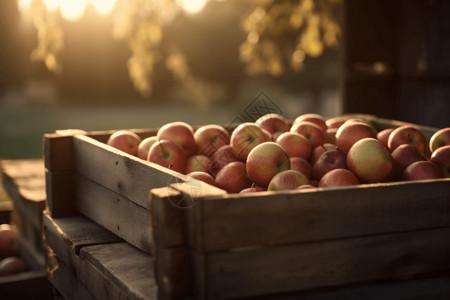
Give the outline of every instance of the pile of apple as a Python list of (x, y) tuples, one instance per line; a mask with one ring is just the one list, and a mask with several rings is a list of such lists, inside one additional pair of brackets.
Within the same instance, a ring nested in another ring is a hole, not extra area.
[(428, 143), (423, 133), (412, 124), (383, 130), (378, 132), (369, 119), (344, 116), (327, 119), (317, 114), (305, 114), (298, 117), (291, 123), (279, 114), (268, 114), (261, 117), (255, 122), (242, 123), (230, 131), (219, 125), (205, 125), (194, 131), (189, 124), (182, 122), (171, 122), (161, 127), (155, 136), (142, 139), (134, 133), (126, 130), (117, 131), (109, 137), (107, 144), (140, 158), (174, 170), (223, 189), (230, 193), (289, 190), (316, 187), (343, 186), (371, 183), (406, 180), (420, 180), (450, 177), (450, 127), (439, 130), (432, 137)]
[(13, 226), (9, 224), (1, 224), (0, 227), (0, 276), (4, 276), (18, 273), (22, 272), (26, 270), (26, 266), (23, 260), (18, 257), (18, 251), (17, 242), (18, 234), (17, 229)]

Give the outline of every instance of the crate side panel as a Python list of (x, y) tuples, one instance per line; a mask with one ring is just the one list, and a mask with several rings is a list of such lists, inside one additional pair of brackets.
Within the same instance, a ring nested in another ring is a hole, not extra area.
[(205, 254), (206, 266), (203, 276), (207, 282), (205, 294), (211, 299), (223, 299), (252, 296), (322, 287), (384, 279), (398, 279), (407, 278), (419, 274), (450, 269), (450, 228), (442, 228), (429, 230), (344, 239), (320, 242), (305, 243), (287, 246), (258, 248), (209, 254)]
[(450, 179), (429, 181), (408, 182), (324, 189), (308, 192), (272, 193), (262, 193), (252, 196), (230, 195), (213, 199), (201, 199), (193, 210), (201, 211), (196, 218), (190, 218), (191, 226), (196, 227), (197, 242), (192, 246), (201, 251), (210, 252), (250, 246), (264, 246), (299, 243), (300, 242), (357, 236), (433, 228), (450, 226), (450, 202), (448, 196), (450, 185)]
[(143, 207), (147, 208), (148, 203), (147, 199), (149, 190), (153, 188), (167, 186), (172, 183), (181, 182), (185, 181), (185, 176), (179, 173), (149, 162), (144, 161), (86, 136), (75, 136), (74, 145), (75, 158), (77, 162), (75, 168), (77, 172), (115, 192)]
[(76, 209), (82, 214), (138, 248), (148, 253), (151, 253), (152, 245), (152, 239), (150, 227), (150, 220), (147, 209), (141, 206), (93, 181), (78, 174), (77, 179), (77, 188), (76, 193), (77, 197), (76, 204)]

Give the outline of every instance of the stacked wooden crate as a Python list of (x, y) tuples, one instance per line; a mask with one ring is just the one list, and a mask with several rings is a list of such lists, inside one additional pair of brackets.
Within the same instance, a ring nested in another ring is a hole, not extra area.
[(4, 277), (0, 277), (0, 290), (3, 297), (13, 297), (19, 299), (47, 299), (52, 296), (52, 291), (51, 286), (47, 279), (46, 266), (46, 255), (42, 235), (42, 213), (46, 205), (44, 173), (44, 165), (42, 160), (5, 160), (1, 162), (3, 187), (10, 197), (12, 201), (11, 214), (8, 222), (17, 227), (18, 231), (18, 241), (19, 257), (23, 259), (27, 266), (28, 270), (19, 274), (11, 275)]
[[(221, 190), (188, 178), (181, 174), (140, 159), (108, 146), (104, 143), (112, 132), (66, 132), (45, 135), (45, 154), (49, 233), (51, 221), (59, 226), (58, 221), (81, 214), (125, 241), (127, 245), (143, 253), (149, 268), (155, 268), (153, 280), (159, 287), (159, 294), (172, 298), (193, 296), (199, 299), (222, 299), (276, 295), (289, 292), (299, 293), (316, 288), (333, 288), (382, 280), (396, 280), (417, 275), (450, 270), (450, 222), (449, 179), (409, 182), (397, 182), (349, 187), (241, 195), (225, 193)], [(76, 262), (93, 256), (84, 253), (90, 248), (86, 243), (74, 259), (63, 259), (64, 251), (52, 249), (59, 261), (87, 288), (91, 281), (82, 263)], [(370, 117), (379, 130), (389, 127), (397, 127), (405, 123)], [(155, 130), (133, 130), (143, 138), (157, 134)], [(435, 129), (420, 127), (429, 139)], [(111, 241), (103, 250), (123, 242)], [(109, 279), (117, 283), (118, 274)], [(50, 247), (57, 248), (57, 243), (49, 243)], [(95, 269), (96, 263), (90, 261), (89, 265)]]

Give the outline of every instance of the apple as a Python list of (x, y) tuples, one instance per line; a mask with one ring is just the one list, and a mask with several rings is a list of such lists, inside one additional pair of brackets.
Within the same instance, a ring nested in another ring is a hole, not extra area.
[(230, 145), (236, 154), (242, 161), (246, 161), (248, 155), (253, 148), (260, 144), (271, 140), (271, 137), (267, 135), (267, 131), (263, 129), (254, 123), (248, 122), (241, 124), (233, 130), (230, 139)]
[(278, 114), (274, 113), (270, 113), (260, 117), (255, 122), (257, 125), (266, 130), (269, 132), (273, 140), (277, 140), (275, 139), (281, 134), (290, 130), (290, 126), (287, 120), (282, 116)]
[(197, 150), (198, 153), (211, 157), (217, 150), (223, 146), (228, 145), (230, 141), (230, 137), (229, 133), (223, 126), (212, 124), (202, 126), (195, 131), (194, 136), (195, 141)]
[(315, 164), (313, 165), (312, 172), (312, 178), (320, 181), (323, 175), (324, 175), (330, 171), (336, 169), (347, 169), (347, 157), (346, 153), (340, 150), (336, 149), (337, 150), (329, 150), (322, 154)]
[(216, 183), (214, 177), (208, 173), (207, 173), (203, 171), (195, 171), (187, 174), (187, 176), (214, 186), (216, 186)]
[(142, 139), (135, 133), (127, 130), (119, 130), (110, 135), (106, 143), (107, 144), (115, 148), (135, 156), (137, 155), (138, 148), (140, 143)]
[(154, 143), (158, 141), (158, 139), (156, 136), (152, 136), (150, 137), (145, 138), (138, 144), (137, 155), (138, 157), (144, 160), (147, 160), (149, 151), (151, 147)]
[(308, 179), (311, 179), (312, 170), (312, 166), (310, 165), (308, 161), (300, 157), (290, 157), (290, 161), (291, 169), (299, 172), (304, 174)]
[(196, 151), (196, 144), (194, 136), (194, 131), (192, 127), (188, 124), (184, 122), (177, 121), (175, 122), (171, 122), (166, 124), (159, 129), (157, 133), (158, 140), (169, 140), (176, 143), (182, 147), (182, 149), (186, 152), (186, 156), (193, 155)]
[(321, 128), (324, 133), (328, 127), (326, 123), (326, 119), (322, 116), (318, 114), (312, 113), (306, 113), (308, 114), (304, 114), (298, 117), (294, 120), (293, 124), (299, 123), (303, 121), (308, 121), (313, 123), (317, 125)]
[(180, 145), (172, 141), (168, 140), (160, 140), (153, 144), (149, 150), (148, 161), (152, 162), (178, 172), (184, 173), (186, 162), (186, 154)]
[(388, 140), (390, 135), (394, 130), (394, 128), (389, 128), (379, 131), (376, 138), (380, 141), (385, 148), (388, 149)]
[(322, 154), (329, 150), (335, 150), (337, 149), (336, 145), (328, 143), (324, 143), (323, 145), (320, 145), (316, 147), (313, 149), (309, 158), (309, 162), (311, 165), (312, 166), (315, 164)]
[(334, 169), (323, 175), (319, 183), (319, 187), (345, 186), (356, 185), (360, 184), (359, 180), (357, 178), (354, 173), (347, 169)]
[(14, 256), (18, 255), (18, 247), (17, 243), (18, 235), (17, 229), (13, 226), (9, 224), (1, 224), (0, 227), (0, 257)]
[(291, 132), (282, 133), (275, 142), (284, 148), (290, 157), (301, 157), (307, 160), (310, 155), (311, 151), (311, 145), (307, 138), (300, 134)]
[(381, 143), (376, 138), (363, 138), (355, 143), (350, 149), (347, 155), (347, 168), (355, 174), (360, 181), (367, 183), (371, 183), (380, 182), (386, 179), (390, 175), (392, 167), (392, 163), (389, 155)]
[(302, 190), (315, 189), (318, 187), (310, 184), (308, 185), (302, 185), (297, 188), (297, 190)]
[(278, 173), (290, 169), (290, 159), (288, 153), (283, 148), (283, 147), (274, 142), (264, 142), (253, 148), (248, 155), (246, 163), (246, 169), (248, 176), (255, 184), (263, 187), (267, 187), (274, 176)]
[(355, 143), (360, 140), (364, 138), (376, 138), (376, 133), (370, 126), (365, 123), (357, 121), (346, 121), (338, 130), (336, 134), (336, 144), (337, 148), (347, 153), (353, 145)]
[(331, 118), (330, 118), (325, 121), (327, 128), (337, 128), (337, 129), (342, 125), (349, 119), (352, 118), (349, 116), (339, 116)]
[(431, 152), (432, 153), (439, 148), (443, 146), (450, 145), (450, 127), (448, 127), (439, 130), (433, 134), (430, 140), (429, 144), (429, 148)]
[(0, 262), (0, 276), (3, 276), (15, 274), (22, 272), (26, 270), (26, 266), (23, 260), (17, 257), (12, 256), (4, 258)]
[(392, 160), (394, 165), (393, 166), (397, 176), (401, 176), (406, 168), (411, 164), (418, 161), (426, 161), (427, 159), (426, 157), (417, 147), (410, 144), (402, 144), (394, 150), (391, 154)]
[(434, 151), (431, 156), (430, 160), (438, 166), (442, 170), (444, 177), (449, 178), (450, 178), (450, 145), (446, 146), (443, 146)]
[(411, 144), (417, 147), (421, 152), (425, 153), (427, 144), (426, 139), (423, 133), (413, 125), (404, 125), (395, 129), (390, 135), (388, 141), (388, 148), (391, 153), (398, 147), (403, 144)]
[(338, 128), (327, 128), (327, 130), (325, 132), (325, 143), (337, 144), (336, 143), (336, 134), (338, 130)]
[(268, 186), (268, 191), (273, 191), (292, 190), (297, 188), (303, 185), (309, 185), (310, 183), (307, 177), (303, 174), (297, 171), (293, 170), (287, 170), (278, 173), (273, 177)]
[(218, 187), (223, 189), (230, 193), (238, 193), (244, 189), (252, 186), (252, 182), (249, 178), (246, 172), (246, 166), (244, 162), (240, 161), (236, 161), (228, 164), (221, 169), (217, 174), (215, 180)]
[(212, 172), (212, 160), (208, 157), (205, 155), (200, 154), (196, 154), (191, 156), (187, 158), (185, 169), (185, 173), (189, 173), (197, 171), (202, 171), (208, 173)]
[(217, 150), (213, 155), (212, 157), (213, 165), (213, 169), (218, 171), (219, 170), (231, 162), (240, 160), (230, 145), (225, 145)]
[(250, 193), (258, 192), (262, 192), (267, 191), (267, 189), (259, 186), (253, 186), (249, 188), (246, 188), (240, 191), (239, 194)]
[(403, 173), (403, 180), (409, 181), (412, 180), (419, 180), (436, 179), (443, 178), (442, 170), (434, 163), (430, 161), (418, 161), (413, 163), (406, 168)]
[(309, 121), (300, 121), (300, 122), (293, 124), (290, 130), (290, 132), (292, 132), (300, 134), (306, 137), (311, 144), (312, 149), (316, 147), (325, 143), (325, 132), (316, 124)]

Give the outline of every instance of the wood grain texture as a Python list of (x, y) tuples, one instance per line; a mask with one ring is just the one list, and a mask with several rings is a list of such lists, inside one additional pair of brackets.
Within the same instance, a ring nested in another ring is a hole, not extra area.
[(78, 277), (87, 287), (97, 299), (157, 299), (158, 295), (158, 290), (153, 273), (153, 261), (152, 257), (126, 243), (118, 243), (107, 245), (101, 245), (86, 247), (81, 250), (81, 262), (78, 271)]
[(100, 244), (106, 244), (122, 242), (124, 241), (101, 226), (82, 216), (78, 216), (63, 218), (52, 218), (48, 213), (44, 213), (43, 222), (43, 227), (46, 244), (49, 246), (61, 262), (70, 269), (75, 270), (79, 264), (79, 255), (82, 248), (88, 246)]
[[(200, 282), (198, 293), (204, 299), (224, 299), (251, 296), (344, 284), (361, 282), (379, 279), (405, 278), (422, 273), (450, 269), (450, 228), (441, 228), (428, 230), (400, 233), (378, 235), (274, 247), (265, 247), (208, 254), (197, 253), (204, 261), (198, 268), (199, 272), (197, 282)], [(202, 278), (206, 284), (201, 284)]]
[(66, 300), (97, 300), (92, 294), (86, 287), (77, 277), (75, 273), (63, 263), (59, 259), (52, 250), (49, 246), (47, 249), (48, 253), (47, 268), (48, 275), (48, 279), (52, 285), (62, 297)]
[(149, 162), (145, 161), (116, 149), (103, 143), (97, 141), (89, 137), (80, 135), (74, 137), (74, 149), (76, 164), (75, 170), (80, 174), (96, 182), (117, 193), (142, 207), (147, 208), (148, 196), (149, 189), (167, 186), (172, 183), (185, 181), (186, 177), (179, 173)]
[(202, 252), (212, 252), (242, 247), (279, 245), (366, 235), (408, 231), (450, 226), (450, 203), (448, 196), (450, 185), (450, 178), (440, 180), (392, 183), (321, 189), (309, 191), (276, 193), (268, 192), (251, 195), (230, 194), (223, 197), (202, 198), (192, 209), (194, 217), (188, 218), (193, 231), (194, 240), (191, 246)]
[(147, 209), (133, 202), (113, 191), (82, 176), (78, 176), (76, 180), (77, 184), (76, 193), (76, 209), (81, 213), (123, 239), (145, 252), (151, 253), (152, 249), (152, 237), (150, 224), (150, 220)]

